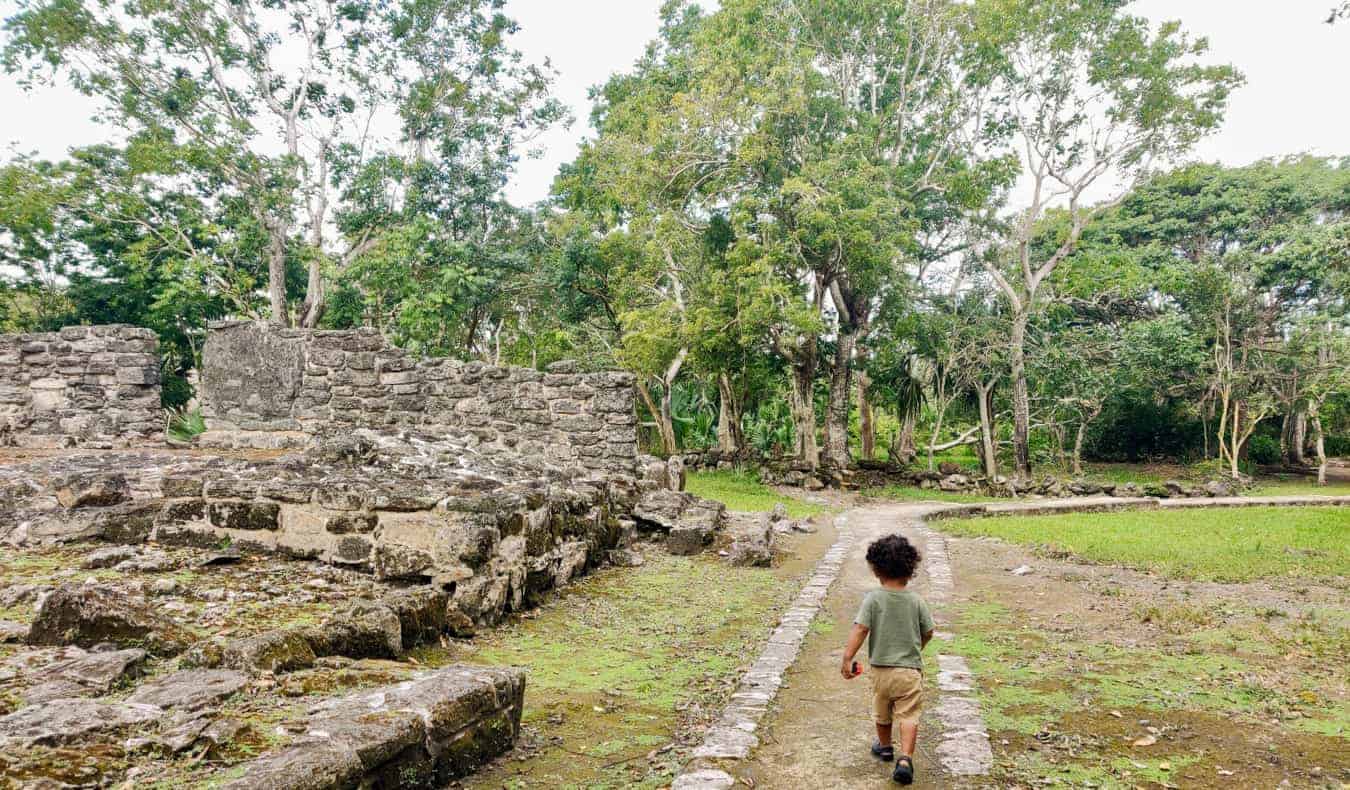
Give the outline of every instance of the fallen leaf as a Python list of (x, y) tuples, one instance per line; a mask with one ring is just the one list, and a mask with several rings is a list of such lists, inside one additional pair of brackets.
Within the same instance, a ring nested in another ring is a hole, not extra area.
[(1138, 747), (1145, 747), (1153, 745), (1158, 741), (1153, 735), (1147, 735), (1135, 740), (1132, 745)]
[(1122, 718), (1122, 714), (1118, 711), (1112, 710), (1108, 713), (1113, 717), (1118, 718)]
[(1159, 763), (1158, 768), (1163, 771), (1171, 771), (1171, 765), (1169, 761), (1163, 761)]

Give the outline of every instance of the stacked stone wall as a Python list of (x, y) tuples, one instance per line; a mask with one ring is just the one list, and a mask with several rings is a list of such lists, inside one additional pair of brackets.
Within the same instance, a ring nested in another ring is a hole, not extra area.
[(203, 377), (206, 419), (211, 432), (261, 444), (289, 434), (306, 439), (357, 428), (408, 428), (467, 441), (480, 452), (542, 460), (563, 468), (590, 472), (634, 474), (637, 455), (633, 381), (629, 374), (612, 372), (582, 373), (571, 363), (556, 363), (547, 371), (436, 359), (419, 359), (393, 346), (375, 329), (331, 331), (286, 329), (255, 323), (232, 322), (213, 325), (205, 348)]
[(158, 341), (152, 330), (122, 325), (68, 327), (51, 333), (0, 335), (0, 445), (28, 447), (114, 447), (154, 442), (162, 438)]

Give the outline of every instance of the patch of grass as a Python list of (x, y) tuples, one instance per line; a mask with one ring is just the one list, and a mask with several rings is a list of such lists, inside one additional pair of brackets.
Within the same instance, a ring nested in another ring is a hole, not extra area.
[(798, 580), (771, 569), (729, 567), (715, 557), (679, 557), (652, 553), (641, 568), (605, 570), (574, 584), (537, 610), (483, 634), (468, 644), (420, 649), (413, 654), (424, 666), (463, 663), (525, 666), (527, 673), (525, 723), (549, 744), (527, 762), (507, 761), (479, 773), (468, 782), (469, 787), (627, 788), (668, 786), (678, 758), (669, 752), (649, 761), (646, 754), (671, 742), (685, 709), (716, 709), (758, 644), (799, 586)]
[(1350, 576), (1350, 508), (1247, 508), (1240, 510), (1207, 509), (1174, 511), (1148, 511), (955, 520), (934, 522), (940, 529), (961, 535), (991, 536), (1056, 552), (1065, 552), (1089, 561), (1122, 564), (1178, 578), (1232, 582), (1274, 577), (1324, 578)]
[[(1163, 786), (1230, 787), (1215, 768), (1242, 764), (1250, 748), (1241, 731), (1259, 725), (1282, 754), (1298, 754), (1322, 766), (1335, 766), (1350, 725), (1350, 709), (1338, 695), (1336, 677), (1319, 680), (1299, 671), (1280, 675), (1290, 656), (1242, 658), (1181, 650), (1163, 640), (1153, 646), (1120, 645), (1076, 637), (1042, 638), (1038, 629), (997, 603), (978, 600), (959, 609), (956, 638), (942, 649), (967, 657), (976, 678), (981, 705), (996, 753), (995, 776), (1002, 787), (1039, 785), (1112, 788)], [(1158, 733), (1158, 745), (1135, 747), (1131, 742), (1149, 732)], [(1249, 786), (1274, 786), (1269, 775), (1253, 776)]]
[(1243, 493), (1248, 496), (1289, 496), (1302, 495), (1345, 496), (1350, 495), (1350, 483), (1335, 481), (1323, 486), (1317, 484), (1315, 478), (1289, 475), (1277, 475), (1275, 476), (1258, 478), (1253, 488)]
[(1144, 623), (1154, 623), (1169, 633), (1178, 634), (1189, 633), (1197, 629), (1209, 626), (1213, 621), (1213, 611), (1207, 607), (1185, 605), (1161, 606), (1155, 604), (1136, 608), (1135, 617)]
[(830, 511), (830, 508), (782, 494), (759, 482), (755, 476), (743, 472), (725, 471), (700, 471), (687, 474), (686, 491), (701, 497), (721, 502), (730, 510), (755, 512), (772, 510), (776, 504), (781, 503), (786, 507), (789, 516), (793, 518), (807, 518)]
[(975, 493), (948, 492), (937, 489), (926, 489), (915, 486), (892, 485), (881, 488), (873, 488), (865, 489), (861, 492), (863, 497), (896, 501), (916, 502), (929, 501), (956, 503), (979, 503), (999, 501), (997, 498)]

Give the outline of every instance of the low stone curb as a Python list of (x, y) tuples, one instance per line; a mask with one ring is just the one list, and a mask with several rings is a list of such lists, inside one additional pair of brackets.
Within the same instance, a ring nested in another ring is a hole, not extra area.
[(853, 533), (845, 515), (834, 520), (839, 532), (836, 541), (817, 563), (809, 579), (785, 614), (755, 662), (745, 673), (718, 721), (711, 727), (693, 754), (694, 759), (674, 780), (671, 790), (726, 790), (736, 783), (730, 773), (717, 767), (714, 761), (739, 761), (747, 758), (759, 742), (755, 733), (762, 718), (782, 685), (784, 673), (795, 661), (811, 625), (838, 574), (853, 540)]
[[(992, 767), (993, 757), (987, 731), (975, 692), (973, 675), (964, 657), (953, 654), (939, 654), (937, 683), (940, 693), (934, 711), (943, 729), (935, 752), (944, 771), (954, 776), (979, 776), (987, 774)], [(954, 578), (947, 551), (945, 537), (917, 523), (912, 528), (923, 537), (926, 549), (923, 565), (929, 577), (928, 598), (935, 603), (942, 604), (948, 602), (954, 589)], [(950, 639), (951, 633), (943, 633), (941, 638)]]

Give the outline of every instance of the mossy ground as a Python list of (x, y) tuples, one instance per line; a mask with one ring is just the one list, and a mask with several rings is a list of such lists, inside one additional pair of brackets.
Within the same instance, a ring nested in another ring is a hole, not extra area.
[(1239, 511), (1223, 510), (1140, 511), (1103, 514), (1097, 513), (974, 519), (940, 522), (940, 529), (963, 536), (991, 536), (1042, 549), (1050, 555), (1065, 554), (1095, 562), (1122, 564), (1174, 578), (1235, 582), (1275, 577), (1321, 579), (1350, 577), (1350, 508), (1324, 508), (1250, 508)]
[[(958, 535), (997, 536), (1014, 542), (952, 540), (963, 601), (953, 607), (955, 637), (938, 648), (965, 656), (973, 669), (997, 761), (993, 781), (1000, 787), (1063, 786), (1113, 788), (1154, 787), (1342, 787), (1350, 778), (1350, 698), (1345, 656), (1350, 654), (1350, 607), (1344, 606), (1350, 512), (1333, 509), (1216, 509), (987, 519), (935, 524)], [(1018, 577), (1007, 570), (1028, 564), (1032, 574)]]
[(996, 754), (995, 782), (1007, 787), (1036, 785), (1114, 788), (1153, 787), (1275, 787), (1292, 767), (1313, 787), (1337, 787), (1350, 769), (1350, 708), (1344, 696), (1345, 667), (1317, 656), (1344, 648), (1345, 630), (1329, 624), (1316, 629), (1315, 645), (1298, 646), (1298, 638), (1277, 639), (1252, 622), (1253, 612), (1218, 637), (1209, 629), (1197, 628), (1144, 645), (1122, 644), (1112, 640), (1065, 636), (1024, 625), (1026, 612), (978, 599), (962, 607), (956, 619), (958, 635), (938, 648), (966, 656), (979, 681), (979, 696)]
[(686, 490), (698, 496), (722, 502), (730, 510), (751, 512), (772, 510), (776, 504), (782, 503), (791, 518), (808, 518), (826, 513), (832, 510), (827, 506), (807, 501), (800, 495), (783, 493), (759, 482), (753, 474), (731, 471), (705, 471), (688, 473)]
[(465, 782), (469, 788), (631, 788), (668, 786), (696, 729), (716, 713), (782, 611), (796, 593), (807, 570), (828, 543), (828, 529), (795, 545), (795, 556), (775, 569), (733, 567), (717, 556), (676, 557), (649, 550), (647, 563), (638, 569), (606, 569), (574, 585), (541, 607), (469, 642), (418, 651), (414, 657), (428, 665), (458, 662), (524, 666), (527, 670), (525, 732), (518, 750)]

